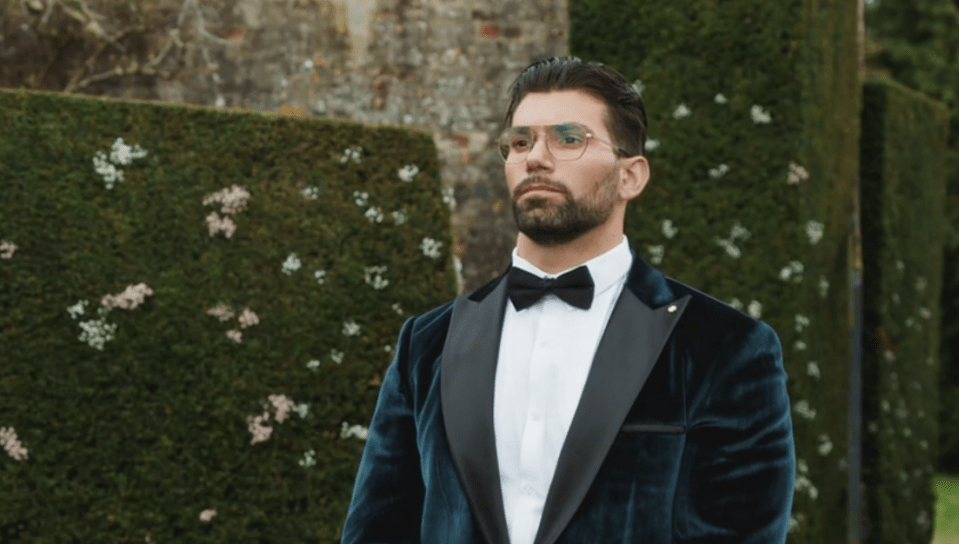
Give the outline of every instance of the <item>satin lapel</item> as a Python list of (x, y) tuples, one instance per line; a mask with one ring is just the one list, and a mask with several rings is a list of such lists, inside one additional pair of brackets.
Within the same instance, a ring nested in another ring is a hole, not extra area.
[(571, 520), (595, 478), (630, 409), (648, 377), (667, 340), (691, 297), (687, 296), (654, 310), (640, 301), (630, 289), (624, 288), (610, 318), (594, 358), (582, 395), (560, 454), (552, 483), (547, 496), (540, 526), (534, 544), (553, 544)]
[(476, 521), (487, 542), (493, 544), (508, 542), (508, 536), (496, 452), (493, 422), (493, 401), (496, 365), (505, 307), (506, 283), (505, 279), (479, 301), (463, 296), (455, 303), (447, 336), (442, 355), (441, 370), (441, 404), (446, 433), (453, 461)]

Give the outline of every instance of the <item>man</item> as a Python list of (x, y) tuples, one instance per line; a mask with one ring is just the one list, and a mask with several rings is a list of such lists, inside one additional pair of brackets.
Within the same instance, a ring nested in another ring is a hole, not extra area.
[(647, 120), (641, 99), (617, 72), (603, 65), (567, 58), (542, 60), (527, 68), (515, 81), (500, 148), (519, 233), (510, 271), (477, 290), (404, 323), (396, 355), (383, 380), (343, 532), (343, 543), (517, 544), (628, 543), (659, 544), (769, 544), (785, 542), (792, 502), (795, 462), (789, 402), (779, 340), (771, 327), (656, 271), (632, 253), (622, 230), (626, 204), (641, 193), (649, 178), (649, 164), (642, 154)]

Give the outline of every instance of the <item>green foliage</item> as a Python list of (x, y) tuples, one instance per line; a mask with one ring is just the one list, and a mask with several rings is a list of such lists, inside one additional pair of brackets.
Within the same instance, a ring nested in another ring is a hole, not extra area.
[[(340, 434), (344, 423), (365, 425), (371, 416), (381, 378), (402, 322), (455, 296), (448, 208), (442, 201), (437, 157), (431, 136), (424, 132), (340, 122), (15, 92), (0, 92), (0, 121), (4, 134), (0, 148), (0, 237), (17, 245), (11, 258), (0, 260), (0, 427), (13, 427), (30, 456), (22, 462), (0, 453), (0, 541), (37, 544), (57, 542), (271, 542), (333, 542), (339, 535), (364, 441)], [(116, 327), (115, 337), (100, 350), (79, 340), (82, 324), (97, 320), (101, 298), (142, 282), (154, 292), (135, 310), (113, 309), (103, 319)], [(99, 151), (108, 154), (117, 137), (146, 149), (147, 155), (121, 166), (125, 177), (108, 190), (92, 161)], [(204, 197), (236, 184), (251, 194), (244, 210), (230, 214)], [(307, 411), (279, 423), (268, 396), (282, 394)], [(268, 441), (252, 444), (247, 418), (265, 413), (273, 430)], [(208, 222), (211, 213), (235, 222), (235, 234), (210, 233)], [(385, 266), (386, 288), (376, 289), (367, 280), (367, 267)], [(428, 258), (419, 247), (425, 237), (442, 242), (439, 258)], [(219, 304), (229, 305), (236, 316), (224, 321), (206, 313)], [(259, 323), (242, 329), (237, 317), (247, 307), (258, 316)], [(398, 171), (408, 164), (420, 168), (411, 183), (399, 179)], [(84, 314), (73, 319), (66, 308), (88, 300)], [(282, 268), (293, 253), (302, 265), (296, 270)], [(358, 335), (344, 335), (345, 322), (359, 324)], [(381, 223), (366, 217), (371, 207), (381, 208)], [(218, 514), (207, 524), (198, 515), (211, 508)], [(390, 212), (404, 210), (409, 220), (401, 225)], [(243, 333), (239, 344), (226, 337), (229, 329)], [(358, 206), (356, 192), (368, 192), (368, 203)], [(316, 466), (301, 466), (312, 450)], [(343, 150), (362, 148), (355, 161)], [(327, 272), (321, 285), (314, 272)]]
[(627, 213), (627, 233), (642, 255), (668, 274), (759, 316), (773, 326), (782, 340), (791, 398), (799, 469), (790, 543), (845, 543), (849, 299), (846, 291), (848, 272), (847, 243), (853, 193), (858, 175), (859, 106), (861, 98), (856, 55), (856, 12), (854, 2), (688, 0), (683, 2), (580, 0), (570, 2), (571, 54), (612, 65), (631, 81), (640, 80), (649, 116), (649, 137), (660, 145), (646, 149), (653, 175), (649, 185)]
[(861, 191), (864, 258), (864, 317), (865, 337), (863, 359), (864, 394), (864, 473), (871, 532), (868, 542), (893, 544), (929, 542), (932, 536), (935, 497), (930, 486), (935, 470), (939, 431), (935, 415), (938, 409), (939, 331), (938, 303), (941, 292), (942, 251), (945, 222), (946, 166), (944, 161), (949, 127), (948, 110), (941, 104), (890, 81), (872, 80), (864, 88)]

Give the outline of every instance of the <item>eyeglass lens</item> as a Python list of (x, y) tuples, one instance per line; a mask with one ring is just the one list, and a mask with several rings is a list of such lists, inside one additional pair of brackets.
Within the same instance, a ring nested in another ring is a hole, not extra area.
[(587, 131), (582, 125), (574, 124), (560, 124), (544, 127), (515, 126), (507, 130), (500, 139), (499, 147), (501, 155), (507, 163), (514, 163), (525, 160), (535, 143), (539, 131), (535, 129), (542, 129), (546, 136), (546, 145), (552, 155), (558, 160), (566, 161), (575, 160), (582, 156), (587, 144)]

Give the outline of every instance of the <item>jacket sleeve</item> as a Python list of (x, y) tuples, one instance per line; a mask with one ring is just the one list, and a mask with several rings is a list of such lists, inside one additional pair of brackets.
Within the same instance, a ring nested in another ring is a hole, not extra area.
[(383, 544), (418, 543), (420, 539), (420, 524), (424, 498), (424, 488), (417, 445), (412, 396), (409, 381), (409, 348), (413, 319), (408, 319), (401, 330), (395, 356), (387, 370), (382, 383), (355, 482), (351, 501), (342, 532), (342, 544)]
[(675, 544), (784, 544), (788, 530), (795, 482), (795, 453), (790, 408), (780, 342), (774, 331), (766, 323), (758, 322), (751, 330), (732, 339), (717, 355), (689, 409), (690, 425), (682, 460), (674, 505), (673, 531)]

